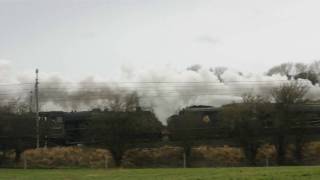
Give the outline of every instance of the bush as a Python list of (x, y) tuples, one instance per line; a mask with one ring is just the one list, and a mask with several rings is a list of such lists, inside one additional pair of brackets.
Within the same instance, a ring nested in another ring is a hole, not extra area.
[(130, 150), (126, 152), (123, 158), (123, 167), (133, 168), (134, 167), (181, 167), (183, 162), (182, 157), (182, 148), (177, 147), (165, 146), (164, 147), (156, 148), (138, 148)]
[(303, 151), (303, 160), (305, 164), (315, 165), (320, 163), (320, 142), (310, 142), (305, 145)]
[(258, 165), (264, 166), (268, 163), (270, 165), (275, 165), (276, 163), (276, 150), (274, 145), (268, 144), (266, 144), (259, 148), (256, 157), (256, 161)]
[[(96, 168), (105, 168), (105, 157), (107, 158), (109, 167), (114, 167), (114, 163), (111, 155), (108, 150), (91, 148), (69, 147), (54, 147), (56, 148), (40, 149), (34, 149), (28, 150), (23, 153), (22, 160), (25, 158), (27, 160), (29, 168), (71, 168), (75, 167)], [(129, 150), (124, 154), (122, 162), (123, 167), (130, 168), (140, 168), (171, 167), (183, 167), (183, 151), (181, 147), (166, 146), (158, 148), (138, 148)], [(192, 153), (190, 159), (190, 165), (193, 167), (207, 167), (236, 166), (246, 166), (245, 156), (240, 148), (227, 146), (218, 147), (204, 146), (200, 146), (192, 148)], [(274, 145), (266, 144), (259, 148), (256, 158), (257, 165), (261, 166), (265, 166), (267, 162), (271, 165), (276, 165), (276, 150)], [(314, 165), (320, 163), (320, 142), (310, 142), (305, 145), (303, 149), (303, 164)], [(295, 163), (293, 154), (294, 150), (294, 145), (289, 145), (287, 151), (286, 157), (289, 164)], [(6, 155), (7, 160), (14, 160), (14, 152), (9, 151)], [(22, 161), (18, 166), (22, 167), (23, 163)], [(6, 164), (11, 164), (6, 161)]]
[(217, 147), (203, 146), (199, 146), (201, 147), (193, 148), (192, 153), (192, 160), (191, 164), (194, 164), (191, 166), (211, 166), (215, 167), (226, 166), (239, 166), (243, 164), (244, 162), (244, 157), (243, 153), (240, 148), (231, 147), (229, 146)]
[(53, 148), (43, 148), (27, 150), (23, 153), (23, 159), (27, 160), (28, 168), (64, 168), (68, 167), (69, 168), (75, 167), (98, 168), (104, 168), (106, 163), (107, 158), (109, 166), (113, 166), (112, 158), (110, 154), (107, 150), (99, 149), (88, 148), (72, 147), (55, 147)]
[[(183, 150), (179, 147), (175, 147), (165, 146), (158, 148), (138, 148), (127, 151), (123, 159), (123, 166), (131, 168), (144, 167), (183, 167)], [(229, 146), (218, 147), (200, 146), (192, 149), (191, 160), (190, 164), (194, 167), (213, 166), (239, 166), (243, 164), (244, 158), (242, 151), (238, 148), (229, 147)]]
[[(320, 151), (320, 142), (311, 142), (304, 145), (302, 154), (303, 158), (302, 163), (306, 165), (315, 165), (320, 163), (320, 155), (319, 157)], [(275, 145), (266, 144), (259, 149), (257, 156), (257, 160), (260, 164), (261, 165), (265, 164), (266, 159), (270, 160), (269, 161), (269, 165), (275, 165), (276, 163), (276, 150), (274, 146)], [(297, 164), (297, 163), (294, 156), (294, 152), (295, 148), (293, 144), (289, 144), (287, 148), (286, 153), (286, 163), (289, 164), (293, 165)]]

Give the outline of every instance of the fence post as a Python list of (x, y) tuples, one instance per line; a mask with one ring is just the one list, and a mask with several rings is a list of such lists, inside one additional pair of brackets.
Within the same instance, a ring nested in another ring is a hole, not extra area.
[(266, 157), (266, 167), (269, 167), (269, 159), (270, 158)]
[(183, 156), (183, 168), (186, 168), (186, 153), (184, 151)]

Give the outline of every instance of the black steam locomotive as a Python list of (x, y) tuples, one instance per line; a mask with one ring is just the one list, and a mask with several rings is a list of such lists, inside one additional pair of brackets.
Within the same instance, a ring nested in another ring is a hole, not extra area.
[(46, 146), (69, 145), (79, 145), (83, 144), (96, 143), (92, 140), (88, 141), (88, 131), (90, 127), (90, 123), (93, 115), (103, 114), (106, 115), (116, 115), (121, 116), (126, 113), (126, 116), (142, 118), (146, 120), (147, 123), (158, 122), (160, 129), (158, 132), (142, 132), (139, 134), (130, 135), (136, 137), (133, 137), (142, 140), (161, 140), (162, 136), (161, 130), (162, 126), (158, 121), (155, 116), (151, 111), (143, 110), (139, 108), (135, 111), (129, 112), (117, 112), (105, 110), (95, 109), (91, 111), (84, 111), (76, 112), (78, 111), (67, 112), (59, 111), (41, 112), (39, 113), (40, 119), (40, 132), (41, 146)]
[[(155, 137), (154, 140), (162, 141), (164, 138), (173, 141), (179, 141), (179, 139), (173, 135), (178, 132), (184, 131), (188, 134), (196, 135), (198, 139), (207, 139), (220, 137), (221, 138), (225, 137), (224, 134), (224, 129), (219, 126), (219, 123), (221, 119), (221, 108), (216, 108), (209, 106), (190, 106), (180, 111), (179, 113), (168, 118), (168, 126), (163, 126), (162, 130), (155, 134), (144, 134), (144, 136)], [(86, 144), (85, 138), (85, 134), (88, 128), (90, 117), (95, 113), (113, 113), (97, 110), (98, 109), (90, 111), (72, 112), (53, 111), (47, 112), (40, 112), (41, 132), (41, 144), (51, 146), (60, 145), (69, 145)], [(310, 133), (317, 134), (320, 130), (320, 105), (315, 105), (312, 104), (308, 105), (297, 105), (292, 107), (291, 111), (300, 112), (306, 114), (306, 120)], [(139, 109), (139, 113), (149, 115), (153, 112)], [(133, 117), (136, 112), (132, 112)], [(156, 116), (148, 116), (152, 118)]]

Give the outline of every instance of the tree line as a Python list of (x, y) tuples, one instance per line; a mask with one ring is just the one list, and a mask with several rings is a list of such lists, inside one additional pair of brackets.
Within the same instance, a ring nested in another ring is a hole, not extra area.
[[(310, 121), (313, 115), (302, 110), (303, 105), (311, 102), (304, 98), (308, 91), (308, 87), (302, 84), (295, 82), (290, 82), (271, 89), (269, 94), (262, 95), (244, 94), (241, 102), (229, 104), (222, 106), (216, 116), (219, 122), (212, 125), (208, 124), (205, 118), (196, 122), (193, 120), (199, 118), (193, 113), (187, 112), (181, 113), (177, 116), (172, 116), (168, 122), (168, 127), (174, 136), (178, 137), (187, 157), (190, 157), (192, 147), (198, 144), (197, 142), (203, 139), (200, 134), (203, 136), (204, 131), (207, 131), (207, 137), (220, 139), (230, 139), (235, 144), (241, 147), (249, 165), (256, 165), (256, 156), (259, 148), (266, 144), (274, 144), (277, 156), (276, 160), (278, 165), (282, 165), (286, 164), (286, 156), (289, 145), (294, 145), (294, 156), (297, 164), (301, 163), (304, 145), (310, 140), (307, 130), (310, 126)], [(219, 135), (214, 138), (214, 134)], [(198, 126), (198, 129), (193, 128)]]
[[(183, 147), (187, 163), (192, 151), (192, 146), (211, 143), (209, 141), (203, 142), (203, 139), (211, 140), (215, 138), (214, 136), (206, 136), (206, 133), (210, 135), (216, 134), (222, 136), (216, 138), (230, 138), (236, 144), (241, 147), (247, 160), (250, 165), (255, 165), (257, 151), (263, 144), (270, 143), (275, 146), (277, 155), (277, 163), (284, 166), (287, 149), (290, 144), (294, 145), (295, 158), (297, 162), (301, 162), (302, 158), (303, 145), (309, 140), (306, 131), (308, 115), (298, 110), (295, 110), (293, 105), (302, 105), (308, 102), (304, 97), (308, 91), (308, 87), (295, 81), (280, 85), (279, 87), (272, 88), (269, 94), (262, 95), (246, 94), (242, 95), (242, 102), (228, 104), (221, 107), (218, 114), (215, 115), (219, 122), (209, 122), (210, 120), (203, 116), (200, 120), (197, 115), (193, 113), (180, 113), (180, 115), (169, 118), (166, 126), (161, 123), (152, 112), (147, 112), (135, 108), (139, 106), (139, 99), (135, 93), (132, 94), (123, 100), (113, 104), (113, 108), (106, 111), (97, 111), (93, 112), (86, 123), (86, 130), (82, 135), (85, 139), (86, 145), (91, 146), (108, 149), (111, 153), (116, 165), (120, 166), (123, 155), (128, 150), (135, 147), (147, 147), (154, 146), (162, 141), (164, 133), (168, 130), (170, 143)], [(0, 158), (4, 157), (7, 150), (15, 149), (16, 154), (16, 161), (19, 161), (20, 155), (25, 149), (29, 149), (35, 147), (35, 121), (34, 114), (29, 112), (25, 105), (3, 106), (0, 109), (0, 146), (1, 154)], [(212, 124), (211, 128), (207, 127), (208, 122)], [(173, 139), (180, 139), (176, 141)]]

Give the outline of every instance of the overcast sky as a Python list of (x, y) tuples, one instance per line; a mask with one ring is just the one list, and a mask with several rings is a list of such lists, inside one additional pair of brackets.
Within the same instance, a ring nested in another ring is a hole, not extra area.
[(201, 64), (207, 66), (228, 66), (242, 71), (263, 72), (272, 66), (284, 62), (292, 61), (309, 62), (320, 59), (320, 0), (314, 0), (195, 0), (71, 0), (0, 0), (0, 60), (9, 61), (17, 71), (39, 67), (42, 71), (51, 72), (56, 72), (67, 75), (83, 75), (98, 74), (108, 76), (116, 76), (123, 65), (147, 68), (169, 64), (181, 69), (193, 64)]

